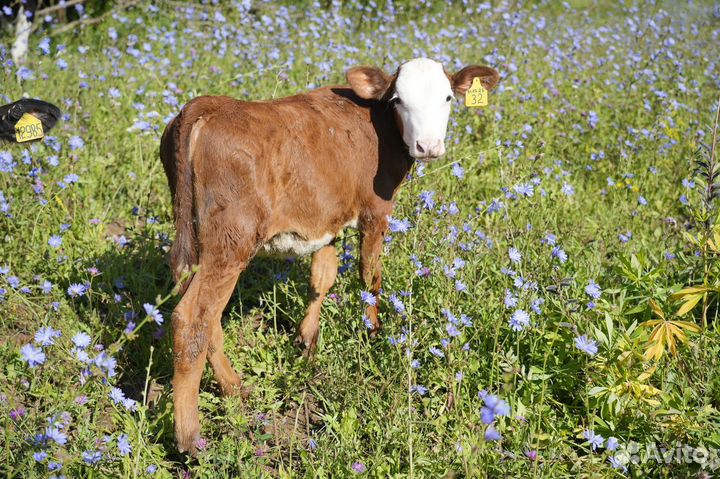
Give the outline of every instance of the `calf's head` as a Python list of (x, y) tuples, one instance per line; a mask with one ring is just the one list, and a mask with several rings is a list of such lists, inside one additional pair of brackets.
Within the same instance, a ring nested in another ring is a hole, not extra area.
[(410, 155), (416, 159), (425, 160), (437, 158), (445, 153), (445, 137), (452, 100), (455, 95), (463, 97), (471, 85), (474, 78), (478, 78), (488, 91), (495, 87), (499, 79), (499, 73), (491, 67), (474, 65), (465, 67), (455, 74), (448, 74), (440, 63), (426, 58), (417, 58), (402, 64), (394, 75), (388, 75), (379, 68), (362, 66), (348, 70), (347, 79), (352, 89), (360, 98), (388, 102), (393, 106), (397, 122)]

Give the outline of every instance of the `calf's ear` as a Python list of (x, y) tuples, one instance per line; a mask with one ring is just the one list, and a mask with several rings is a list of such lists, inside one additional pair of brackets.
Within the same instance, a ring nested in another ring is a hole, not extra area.
[(352, 89), (360, 98), (368, 100), (381, 100), (389, 88), (392, 79), (384, 72), (380, 69), (376, 67), (358, 66), (347, 71), (346, 76), (348, 82)]
[(464, 95), (470, 87), (474, 78), (478, 78), (486, 90), (491, 91), (497, 84), (500, 77), (498, 72), (494, 69), (487, 66), (471, 65), (465, 67), (451, 77), (451, 83), (453, 91), (458, 95)]

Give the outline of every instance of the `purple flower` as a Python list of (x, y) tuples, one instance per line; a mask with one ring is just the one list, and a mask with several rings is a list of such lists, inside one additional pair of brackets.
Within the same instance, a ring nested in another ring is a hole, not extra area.
[(91, 341), (91, 337), (87, 333), (83, 332), (78, 332), (73, 336), (72, 341), (75, 345), (77, 347), (81, 349), (85, 349), (90, 345)]
[(68, 287), (67, 292), (69, 296), (74, 298), (79, 296), (83, 296), (86, 292), (87, 290), (84, 284), (75, 283), (73, 284), (72, 284)]
[(429, 352), (437, 357), (442, 358), (446, 357), (445, 356), (443, 352), (438, 348), (433, 346), (429, 348)]
[(159, 325), (163, 324), (164, 319), (162, 315), (158, 309), (153, 305), (149, 303), (144, 303), (143, 306), (145, 310), (147, 315), (150, 317)]
[(360, 474), (366, 472), (367, 468), (366, 467), (363, 463), (360, 462), (356, 462), (352, 464), (352, 469), (355, 473)]
[(54, 344), (54, 339), (62, 335), (61, 331), (55, 330), (51, 327), (47, 326), (39, 329), (34, 336), (35, 342), (40, 344), (43, 346), (49, 346)]
[(90, 450), (82, 453), (82, 457), (84, 462), (90, 465), (94, 465), (101, 461), (102, 457), (102, 453), (98, 451)]
[(388, 215), (389, 229), (392, 233), (405, 233), (411, 228), (411, 224), (409, 219), (405, 219), (399, 220), (392, 217)]
[(120, 388), (114, 387), (110, 391), (109, 395), (114, 404), (118, 404), (125, 400), (125, 396), (123, 392)]
[(64, 177), (64, 182), (68, 184), (73, 184), (78, 182), (79, 181), (79, 177), (77, 174), (71, 173)]
[(453, 176), (458, 177), (456, 178), (462, 179), (464, 178), (465, 172), (463, 168), (459, 163), (455, 163), (452, 168), (452, 172)]
[(72, 136), (69, 140), (69, 145), (71, 150), (73, 151), (82, 148), (85, 144), (83, 139), (79, 136)]
[(583, 336), (576, 337), (574, 341), (577, 348), (591, 356), (594, 356), (598, 351), (598, 347), (596, 341), (590, 339), (585, 335), (581, 335)]
[(530, 318), (528, 313), (522, 309), (518, 309), (512, 313), (509, 323), (510, 328), (517, 332), (521, 331), (530, 324), (529, 320)]
[(520, 251), (513, 247), (509, 248), (508, 253), (510, 260), (514, 263), (518, 263), (521, 261), (522, 257)]
[(53, 286), (51, 282), (47, 280), (44, 280), (41, 286), (41, 290), (43, 294), (50, 294)]
[(406, 309), (404, 304), (395, 294), (391, 294), (389, 297), (390, 302), (398, 313), (404, 313)]
[(426, 394), (428, 390), (425, 386), (419, 385), (413, 385), (410, 390), (411, 392), (415, 392), (421, 396)]
[(456, 337), (460, 335), (461, 333), (454, 324), (450, 323), (448, 323), (446, 327), (446, 328), (448, 335), (452, 337)]
[(67, 435), (61, 431), (55, 426), (46, 427), (45, 436), (48, 440), (52, 440), (59, 445), (65, 445), (67, 442)]
[(46, 359), (46, 356), (42, 349), (34, 346), (32, 344), (28, 343), (20, 349), (23, 361), (28, 363), (29, 367), (33, 368), (44, 363)]
[(365, 303), (372, 306), (375, 306), (377, 302), (377, 299), (375, 295), (371, 293), (366, 291), (362, 291), (361, 294), (361, 301)]
[(48, 243), (48, 245), (52, 247), (57, 249), (58, 248), (62, 245), (62, 237), (58, 235), (53, 235), (49, 238)]
[(488, 441), (497, 441), (502, 439), (501, 435), (494, 427), (490, 426), (486, 429), (485, 436), (485, 440)]
[(590, 280), (588, 284), (585, 288), (585, 293), (593, 299), (599, 299), (601, 295), (601, 289), (597, 283), (596, 284), (594, 280)]
[(132, 448), (129, 442), (127, 434), (120, 434), (118, 437), (118, 449), (120, 454), (124, 456), (128, 455), (132, 452)]
[(558, 246), (554, 246), (551, 255), (553, 258), (557, 258), (561, 263), (565, 263), (567, 261), (568, 257), (565, 251)]
[(614, 451), (619, 447), (619, 443), (617, 439), (617, 438), (611, 436), (611, 437), (608, 438), (606, 448), (609, 451)]
[(583, 435), (591, 447), (594, 452), (598, 447), (602, 447), (604, 442), (604, 438), (600, 435), (597, 434), (592, 430), (588, 430), (590, 429), (584, 431)]

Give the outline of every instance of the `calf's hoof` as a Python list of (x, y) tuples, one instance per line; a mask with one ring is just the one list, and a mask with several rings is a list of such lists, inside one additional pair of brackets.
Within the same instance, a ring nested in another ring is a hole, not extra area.
[(185, 429), (177, 426), (175, 428), (175, 436), (177, 449), (181, 453), (185, 453), (193, 457), (197, 456), (199, 442), (200, 444), (201, 438), (199, 432), (199, 423), (197, 427), (193, 427), (189, 429)]
[(301, 331), (296, 338), (295, 342), (303, 351), (303, 356), (307, 358), (314, 356), (316, 350), (318, 337), (319, 335), (319, 330), (315, 330), (314, 332), (305, 333)]

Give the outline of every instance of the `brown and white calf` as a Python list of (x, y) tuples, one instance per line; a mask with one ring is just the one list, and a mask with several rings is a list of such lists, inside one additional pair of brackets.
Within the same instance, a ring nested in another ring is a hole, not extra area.
[[(427, 59), (416, 59), (402, 64), (393, 76), (373, 67), (354, 67), (347, 72), (348, 86), (327, 87), (277, 100), (246, 102), (220, 96), (204, 96), (192, 99), (168, 125), (162, 137), (160, 153), (173, 198), (176, 237), (171, 252), (171, 266), (177, 282), (196, 264), (199, 269), (182, 285), (183, 295), (173, 314), (175, 435), (179, 450), (194, 453), (199, 433), (198, 403), (199, 385), (207, 358), (225, 395), (241, 390), (241, 380), (224, 353), (221, 315), (239, 276), (254, 256), (263, 254), (286, 256), (312, 254), (310, 299), (307, 312), (299, 328), (299, 340), (311, 351), (317, 343), (321, 302), (336, 279), (338, 260), (333, 240), (344, 227), (353, 226), (360, 231), (360, 277), (366, 288), (377, 296), (381, 286), (380, 254), (395, 193), (416, 159), (425, 160), (442, 156), (451, 102), (455, 95), (463, 96), (477, 76), (489, 91), (500, 77), (493, 68), (469, 65), (454, 75), (447, 74), (440, 63)], [(380, 327), (377, 306), (367, 306), (366, 313), (375, 333)]]

